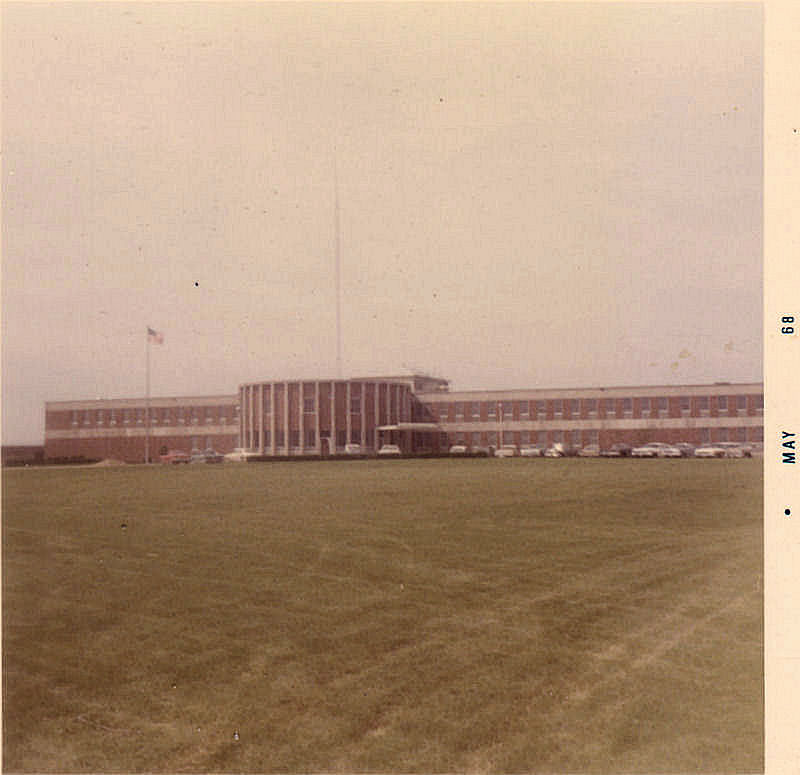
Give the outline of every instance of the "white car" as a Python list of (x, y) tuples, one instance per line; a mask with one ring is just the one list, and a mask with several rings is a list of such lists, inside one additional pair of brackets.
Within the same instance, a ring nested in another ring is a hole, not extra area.
[(661, 442), (651, 442), (638, 447), (634, 447), (631, 452), (631, 456), (644, 458), (667, 457), (678, 458), (682, 457), (680, 449), (671, 445)]
[(599, 445), (595, 444), (589, 444), (578, 451), (578, 456), (585, 457), (600, 457), (600, 450)]
[(401, 450), (399, 446), (395, 444), (385, 444), (381, 446), (378, 452), (378, 456), (399, 456), (402, 454)]
[(449, 449), (449, 454), (454, 455), (462, 455), (467, 453), (467, 448), (465, 445), (458, 444), (452, 445)]
[(503, 445), (495, 451), (495, 457), (502, 458), (513, 457), (517, 456), (518, 452), (516, 445), (510, 444)]
[(223, 456), (225, 462), (245, 462), (250, 458), (257, 456), (258, 452), (253, 451), (242, 448), (235, 448), (233, 451), (228, 453)]
[(751, 451), (746, 449), (741, 445), (735, 442), (720, 442), (700, 447), (695, 450), (695, 457), (706, 458), (742, 458), (750, 455)]
[(525, 445), (520, 448), (520, 456), (525, 457), (538, 457), (542, 455), (542, 450), (538, 447), (531, 445)]
[(344, 452), (348, 455), (362, 455), (361, 445), (357, 443), (349, 443), (345, 445)]
[(553, 446), (545, 450), (544, 457), (553, 458), (557, 458), (564, 457), (566, 453), (563, 444), (559, 443), (555, 443)]

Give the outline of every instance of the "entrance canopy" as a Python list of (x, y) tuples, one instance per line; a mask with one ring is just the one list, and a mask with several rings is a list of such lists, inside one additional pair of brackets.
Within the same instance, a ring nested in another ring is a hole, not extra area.
[(383, 431), (405, 431), (428, 432), (437, 432), (441, 430), (440, 426), (436, 423), (412, 422), (401, 422), (396, 424), (380, 426), (376, 430)]

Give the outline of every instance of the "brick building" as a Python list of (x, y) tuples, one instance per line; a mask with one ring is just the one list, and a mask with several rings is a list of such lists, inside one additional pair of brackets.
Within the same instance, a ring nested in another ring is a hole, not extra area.
[[(442, 452), (457, 442), (471, 448), (531, 444), (544, 447), (560, 442), (574, 447), (597, 443), (602, 449), (619, 442), (635, 445), (651, 441), (703, 443), (726, 441), (763, 442), (763, 387), (762, 383), (451, 392), (447, 380), (419, 375), (328, 380), (272, 380), (241, 385), (237, 395), (198, 397), (152, 398), (149, 403), (150, 459), (167, 449), (191, 450), (212, 447), (222, 454), (240, 446), (266, 456), (343, 454), (346, 444), (356, 443), (367, 454), (376, 452), (383, 443), (398, 443), (405, 453)], [(120, 459), (136, 463), (144, 460), (149, 413), (145, 399), (52, 402), (46, 404), (45, 458)]]

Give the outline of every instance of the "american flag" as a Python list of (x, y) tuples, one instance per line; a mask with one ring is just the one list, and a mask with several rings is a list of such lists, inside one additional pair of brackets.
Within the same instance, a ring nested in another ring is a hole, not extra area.
[(156, 331), (148, 326), (147, 330), (148, 340), (156, 343), (160, 345), (164, 343), (164, 338), (162, 333)]

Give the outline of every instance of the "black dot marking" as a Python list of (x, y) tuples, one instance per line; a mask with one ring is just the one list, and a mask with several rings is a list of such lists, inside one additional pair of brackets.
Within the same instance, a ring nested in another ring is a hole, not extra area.
[(786, 516), (790, 516), (791, 514), (791, 510), (788, 508), (787, 507), (784, 511), (784, 513)]
[(194, 283), (195, 287), (199, 287), (199, 283), (197, 282)]

